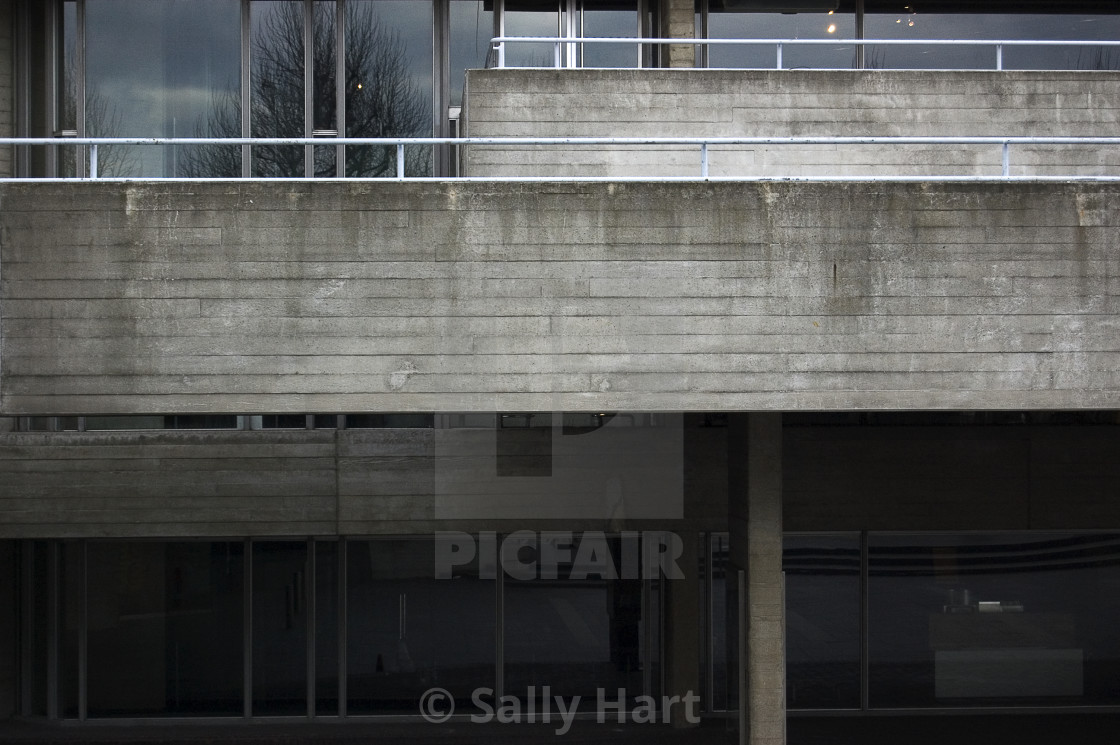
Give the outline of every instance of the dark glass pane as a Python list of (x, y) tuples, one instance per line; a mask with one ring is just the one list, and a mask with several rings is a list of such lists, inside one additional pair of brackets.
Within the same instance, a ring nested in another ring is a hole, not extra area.
[(241, 542), (198, 542), (91, 542), (88, 547), (89, 572), (88, 711), (90, 717), (212, 715), (240, 714), (242, 707), (242, 613), (243, 551)]
[(306, 415), (302, 414), (296, 414), (292, 415), (264, 415), (260, 417), (261, 423), (261, 428), (266, 429), (282, 428), (285, 429), (302, 429), (307, 427)]
[(29, 713), (33, 716), (45, 717), (48, 713), (48, 678), (49, 638), (53, 625), (50, 618), (51, 609), (50, 602), (51, 588), (57, 578), (51, 576), (50, 553), (54, 546), (46, 541), (33, 541), (31, 553), (31, 566), (32, 591), (31, 606), (28, 610), (31, 616), (25, 629), (30, 632), (31, 638), (26, 642), (31, 657), (29, 690), (30, 694)]
[[(865, 26), (867, 39), (955, 40), (986, 39), (1029, 40), (1114, 40), (1120, 38), (1120, 15), (1026, 14), (993, 14), (987, 13), (934, 14), (912, 13), (905, 10), (894, 14), (875, 13), (866, 15)], [(866, 55), (866, 66), (870, 68), (964, 69), (996, 69), (996, 51), (994, 46), (869, 46)], [(1008, 46), (1003, 51), (1004, 69), (1043, 69), (1120, 70), (1120, 48), (1076, 45), (1056, 47), (1034, 46)]]
[(787, 536), (784, 541), (783, 567), (786, 578), (786, 631), (787, 699), (789, 708), (858, 708), (860, 704), (860, 548), (858, 535), (841, 536)]
[(253, 715), (290, 715), (305, 714), (307, 710), (307, 645), (308, 641), (307, 546), (305, 541), (262, 541), (253, 543), (253, 608), (252, 612), (253, 654)]
[(869, 536), (869, 606), (870, 704), (876, 707), (1078, 705), (1116, 704), (1118, 697), (1115, 682), (1120, 674), (1120, 642), (1114, 630), (1120, 617), (1120, 534), (1014, 533), (904, 536), (878, 535)]
[(238, 425), (238, 417), (234, 415), (171, 415), (164, 417), (164, 427), (168, 429), (236, 429)]
[[(642, 579), (607, 579), (591, 572), (586, 579), (569, 579), (573, 564), (562, 560), (557, 564), (556, 579), (506, 580), (504, 603), (504, 648), (506, 693), (526, 700), (531, 686), (537, 696), (541, 695), (541, 684), (548, 684), (553, 695), (570, 699), (580, 695), (582, 707), (595, 707), (599, 688), (612, 692), (624, 688), (630, 701), (645, 692), (642, 671), (645, 627)], [(610, 553), (617, 558), (622, 553), (616, 544)], [(549, 540), (546, 533), (539, 540)]]
[[(434, 52), (432, 3), (419, 0), (352, 0), (347, 4), (346, 53), (346, 135), (352, 137), (430, 137), (433, 133), (433, 78)], [(367, 177), (396, 175), (396, 147), (346, 147), (346, 175)], [(432, 174), (432, 155), (430, 146), (408, 146), (406, 150), (406, 176), (427, 176)]]
[[(855, 16), (850, 13), (760, 13), (726, 12), (713, 8), (708, 17), (708, 39), (852, 39), (855, 35)], [(786, 69), (842, 69), (855, 67), (856, 57), (855, 46), (838, 42), (834, 45), (784, 45), (782, 52), (782, 67)], [(774, 69), (777, 63), (777, 53), (775, 44), (747, 45), (714, 44), (709, 46), (708, 66), (712, 68), (751, 68)]]
[(346, 416), (346, 428), (433, 428), (433, 415), (429, 414), (351, 414)]
[[(313, 102), (312, 117), (313, 135), (329, 137), (338, 135), (336, 76), (337, 65), (336, 60), (337, 41), (336, 26), (336, 3), (317, 0), (314, 5), (313, 26)], [(315, 175), (319, 177), (336, 177), (336, 146), (316, 146), (314, 151)]]
[[(57, 135), (77, 135), (79, 131), (77, 97), (78, 99), (77, 18), (76, 2), (68, 0), (62, 4), (62, 28), (59, 43), (62, 54), (62, 61), (59, 73), (62, 78), (56, 98), (57, 114)], [(67, 147), (56, 148), (58, 163), (58, 175), (62, 177), (72, 177), (77, 175), (76, 166), (77, 159), (88, 157), (86, 148)]]
[[(558, 0), (508, 0), (505, 4), (505, 37), (555, 37), (560, 35), (560, 13)], [(555, 67), (555, 46), (550, 43), (526, 43), (505, 43), (505, 67)], [(561, 57), (561, 67), (565, 63)]]
[(337, 715), (339, 710), (339, 563), (339, 544), (335, 541), (318, 541), (314, 542), (315, 554), (315, 591), (316, 653), (315, 667), (316, 677), (316, 713), (320, 715)]
[(471, 569), (451, 579), (434, 580), (434, 539), (385, 538), (362, 541), (352, 540), (347, 543), (348, 619), (348, 712), (353, 713), (415, 713), (424, 692), (436, 684), (455, 695), (457, 712), (472, 710), (471, 693), (478, 687), (494, 687), (495, 613), (494, 581), (477, 579), (477, 569)]
[(729, 540), (727, 534), (718, 534), (711, 537), (711, 550), (710, 619), (711, 635), (710, 644), (713, 687), (708, 704), (712, 711), (729, 711), (738, 709), (738, 584), (737, 573), (730, 563), (730, 553)]
[(62, 589), (60, 601), (60, 623), (61, 637), (59, 643), (58, 666), (60, 686), (59, 695), (59, 706), (63, 718), (76, 718), (79, 714), (79, 672), (80, 634), (83, 605), (84, 571), (83, 544), (78, 542), (63, 542), (61, 546), (61, 577)]
[(490, 41), (493, 35), (493, 11), (488, 9), (489, 4), (484, 0), (450, 0), (450, 78), (448, 82), (450, 95), (450, 106), (461, 106), (465, 71), (469, 69), (481, 69), (485, 67)]
[(314, 428), (331, 429), (338, 427), (338, 415), (314, 415)]
[[(610, 9), (601, 9), (595, 6), (585, 7), (581, 14), (581, 24), (580, 37), (637, 37), (638, 33), (639, 18), (636, 0), (622, 1), (611, 4)], [(638, 66), (639, 47), (634, 44), (605, 44), (589, 43), (582, 45), (580, 63), (582, 67), (621, 68), (632, 68)]]
[[(234, 0), (88, 0), (86, 7), (86, 61), (85, 122), (87, 136), (151, 136), (174, 137), (239, 135), (240, 27), (239, 4)], [(99, 174), (107, 176), (224, 176), (240, 174), (240, 149), (235, 147), (111, 147), (99, 147)]]
[[(253, 137), (301, 137), (305, 135), (304, 66), (304, 4), (298, 0), (255, 0), (251, 4), (251, 89), (250, 94), (251, 132)], [(304, 148), (300, 146), (257, 146), (252, 151), (252, 174), (259, 177), (300, 177), (304, 175)]]
[(104, 416), (102, 417), (86, 417), (85, 427), (86, 431), (109, 430), (163, 429), (164, 417), (160, 416)]

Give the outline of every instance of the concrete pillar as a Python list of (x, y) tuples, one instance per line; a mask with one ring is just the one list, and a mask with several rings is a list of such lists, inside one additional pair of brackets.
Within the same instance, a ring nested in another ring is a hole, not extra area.
[(730, 553), (733, 568), (744, 570), (745, 580), (740, 600), (740, 742), (744, 745), (785, 745), (785, 629), (782, 563), (782, 426), (780, 413), (756, 414), (734, 414), (729, 417), (728, 452)]
[[(695, 0), (666, 0), (661, 7), (661, 34), (663, 38), (695, 38)], [(662, 66), (677, 68), (695, 67), (695, 46), (678, 44), (662, 47)]]
[[(698, 536), (695, 531), (679, 533), (683, 546), (683, 551), (678, 564), (684, 575), (684, 579), (666, 580), (666, 607), (665, 642), (666, 696), (679, 696), (682, 702), (686, 695), (698, 696), (700, 692), (700, 640)], [(687, 721), (683, 708), (675, 704), (671, 710), (672, 723), (676, 728), (693, 726)], [(692, 710), (698, 713), (700, 706), (694, 705)]]
[(0, 541), (0, 720), (10, 718), (15, 712), (17, 700), (16, 692), (17, 688), (18, 650), (17, 581), (16, 541)]

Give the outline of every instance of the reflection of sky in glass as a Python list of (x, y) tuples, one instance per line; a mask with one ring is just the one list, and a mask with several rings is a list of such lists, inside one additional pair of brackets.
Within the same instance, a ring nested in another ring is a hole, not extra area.
[[(559, 12), (556, 4), (525, 4), (510, 2), (506, 4), (505, 21), (505, 36), (540, 37), (550, 37), (559, 35)], [(507, 44), (505, 55), (506, 65), (512, 67), (553, 67), (554, 49), (551, 44)], [(541, 10), (545, 6), (550, 10)]]
[[(580, 35), (588, 37), (638, 37), (638, 20), (637, 5), (635, 1), (627, 10), (605, 10), (585, 9), (582, 15), (583, 27)], [(638, 47), (633, 45), (586, 44), (582, 51), (582, 65), (590, 67), (608, 67), (625, 68), (637, 66)]]
[[(852, 39), (855, 34), (855, 19), (853, 14), (829, 13), (710, 13), (708, 37), (714, 39), (757, 38), (809, 39)], [(801, 68), (849, 68), (854, 66), (855, 54), (853, 46), (838, 44), (834, 46), (788, 46), (783, 49), (783, 67), (788, 69)], [(773, 45), (746, 46), (712, 45), (709, 50), (709, 68), (773, 68), (776, 64), (776, 51)]]
[[(87, 87), (87, 133), (92, 136), (189, 136), (195, 133), (215, 103), (239, 88), (239, 6), (235, 0), (89, 0), (86, 11)], [(146, 147), (129, 154), (127, 171), (132, 175), (154, 175), (175, 171), (175, 150)]]
[(454, 106), (461, 105), (464, 80), (464, 71), (468, 69), (480, 69), (484, 67), (489, 47), (489, 41), (493, 35), (493, 12), (484, 9), (484, 0), (450, 0), (450, 78), (449, 82), (450, 104)]
[(351, 5), (369, 7), (375, 12), (382, 25), (396, 34), (403, 44), (406, 52), (405, 62), (409, 78), (413, 84), (422, 90), (428, 101), (432, 100), (434, 56), (434, 23), (432, 3), (425, 0), (349, 0)]
[[(870, 39), (1032, 39), (1055, 40), (1120, 40), (1120, 15), (1086, 16), (1082, 15), (921, 14), (868, 14), (865, 19), (866, 37)], [(996, 53), (993, 47), (868, 47), (867, 65), (877, 67), (907, 67), (927, 69), (948, 68), (994, 69)], [(1009, 47), (1004, 50), (1004, 67), (1014, 69), (1120, 69), (1120, 49), (1105, 50), (1088, 47), (1051, 48), (1039, 47)]]

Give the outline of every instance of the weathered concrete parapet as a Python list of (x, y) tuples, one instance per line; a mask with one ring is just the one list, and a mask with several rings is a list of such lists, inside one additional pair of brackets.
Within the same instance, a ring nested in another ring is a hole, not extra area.
[[(588, 70), (470, 70), (464, 110), (471, 136), (604, 137), (699, 137), (920, 136), (1114, 136), (1120, 129), (1120, 72), (847, 70)], [(769, 178), (1000, 175), (1002, 162), (1000, 145), (824, 145), (712, 146), (709, 151), (711, 177), (765, 177)], [(465, 149), (464, 170), (471, 176), (630, 177), (699, 177), (699, 146), (624, 147), (620, 146), (566, 146), (505, 149), (475, 145)], [(1015, 145), (1011, 152), (1011, 175), (1120, 175), (1120, 147)]]
[(0, 415), (202, 412), (413, 411), (968, 409), (1120, 409), (1120, 358), (1115, 348), (1120, 288), (1120, 185), (1073, 183), (322, 183), (5, 184), (1, 186)]

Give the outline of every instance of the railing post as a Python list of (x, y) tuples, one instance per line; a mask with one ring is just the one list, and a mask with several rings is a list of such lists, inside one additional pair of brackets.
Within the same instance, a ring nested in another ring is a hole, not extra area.
[(776, 42), (776, 69), (780, 70), (783, 69), (783, 46), (781, 42)]
[(701, 143), (701, 177), (707, 180), (709, 173), (708, 150), (707, 143)]
[(90, 144), (90, 179), (98, 179), (98, 148), (97, 144)]
[(502, 70), (505, 66), (505, 42), (499, 42), (497, 46), (497, 67)]
[(398, 142), (396, 154), (396, 170), (398, 179), (404, 179), (405, 175), (405, 167), (404, 144)]
[(561, 69), (561, 41), (554, 42), (554, 69)]
[(1010, 141), (1004, 141), (1002, 145), (1002, 174), (1005, 179), (1010, 177), (1010, 164), (1009, 153)]
[(1003, 71), (1003, 45), (1000, 43), (996, 43), (996, 71)]

